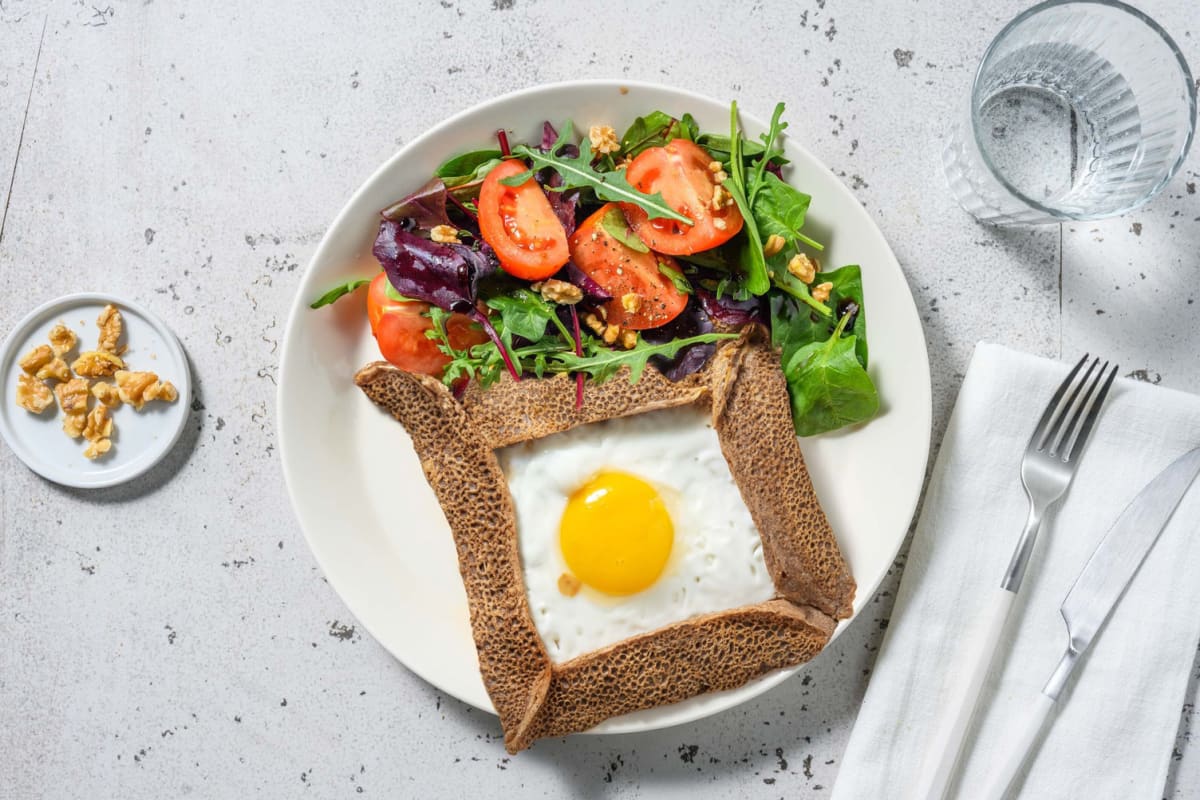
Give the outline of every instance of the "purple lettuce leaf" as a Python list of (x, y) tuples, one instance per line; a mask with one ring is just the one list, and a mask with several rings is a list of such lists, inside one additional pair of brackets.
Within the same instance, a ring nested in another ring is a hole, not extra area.
[(492, 273), (496, 267), (494, 259), (465, 245), (436, 243), (408, 231), (398, 222), (383, 220), (372, 252), (387, 274), (392, 286), (403, 296), (431, 303), (447, 311), (473, 312), (479, 280)]
[[(684, 311), (674, 319), (662, 326), (642, 332), (642, 337), (645, 341), (656, 344), (712, 332), (715, 327), (699, 301), (693, 295)], [(702, 369), (711, 357), (715, 349), (715, 343), (700, 343), (687, 346), (678, 352), (674, 358), (668, 359), (658, 356), (652, 356), (650, 361), (665, 377), (672, 381), (677, 381)]]
[[(558, 191), (549, 188), (545, 193), (549, 202), (557, 217), (563, 226), (566, 236), (570, 237), (575, 231), (576, 224), (575, 220), (577, 203), (579, 194), (578, 190), (566, 191)], [(554, 177), (561, 179), (555, 172)]]
[(699, 299), (706, 314), (716, 322), (729, 327), (739, 327), (751, 323), (767, 324), (761, 298), (752, 298), (741, 301), (727, 295), (720, 298), (701, 287), (696, 287), (696, 295)]
[(434, 178), (420, 189), (381, 211), (381, 216), (386, 220), (397, 222), (404, 220), (411, 220), (414, 227), (421, 230), (429, 230), (438, 225), (452, 225), (446, 211), (447, 189), (440, 179)]
[(581, 289), (585, 295), (582, 304), (593, 307), (608, 301), (612, 299), (612, 295), (603, 288), (593, 279), (576, 266), (573, 261), (569, 261), (556, 277), (573, 284)]
[[(559, 134), (555, 127), (548, 121), (544, 121), (543, 126), (543, 134), (540, 149), (544, 152), (549, 152), (559, 137)], [(578, 146), (572, 143), (566, 143), (560, 147), (557, 154), (569, 158), (577, 158), (579, 154), (579, 150)]]

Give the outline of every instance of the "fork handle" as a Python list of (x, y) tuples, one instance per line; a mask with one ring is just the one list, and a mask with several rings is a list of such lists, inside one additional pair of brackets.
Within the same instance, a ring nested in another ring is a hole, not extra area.
[(940, 706), (945, 711), (931, 740), (910, 798), (914, 800), (942, 800), (952, 779), (983, 685), (993, 663), (1007, 618), (1016, 594), (1004, 588), (997, 588), (990, 597), (974, 638), (955, 672), (960, 678), (947, 701)]

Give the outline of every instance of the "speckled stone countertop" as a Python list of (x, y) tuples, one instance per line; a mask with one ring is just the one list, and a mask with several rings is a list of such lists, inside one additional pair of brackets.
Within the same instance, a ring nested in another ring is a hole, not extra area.
[[(585, 76), (653, 80), (740, 101), (760, 116), (783, 98), (794, 135), (844, 179), (881, 226), (908, 276), (925, 328), (933, 370), (935, 447), (975, 342), (983, 338), (1051, 357), (1103, 351), (1136, 378), (1200, 392), (1200, 149), (1160, 197), (1127, 219), (1031, 229), (994, 230), (973, 223), (950, 200), (938, 167), (945, 122), (964, 102), (972, 71), (989, 39), (1025, 2), (786, 2), (575, 5), (531, 0), (447, 0), (401, 4), (44, 2), (4, 0), (0, 4), (0, 333), (32, 307), (65, 292), (92, 288), (125, 295), (154, 309), (178, 332), (193, 362), (196, 388), (189, 430), (163, 467), (132, 485), (85, 493), (45, 483), (0, 446), (0, 798), (241, 796), (821, 798), (831, 790), (890, 610), (904, 558), (853, 626), (800, 675), (747, 705), (693, 724), (653, 733), (547, 741), (513, 759), (504, 754), (495, 718), (439, 695), (361, 632), (314, 564), (288, 504), (274, 444), (275, 375), (285, 316), (304, 266), (328, 223), (362, 180), (402, 144), (463, 107), (518, 87)], [(1194, 66), (1200, 64), (1200, 19), (1191, 0), (1138, 2), (1173, 34)], [(1200, 754), (1190, 744), (1196, 681), (1183, 711), (1168, 797), (1200, 797)]]

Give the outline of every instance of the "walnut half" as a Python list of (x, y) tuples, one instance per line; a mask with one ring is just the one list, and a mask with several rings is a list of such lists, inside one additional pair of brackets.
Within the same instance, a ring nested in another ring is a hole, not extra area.
[(25, 373), (18, 375), (18, 381), (16, 393), (16, 403), (31, 413), (40, 414), (53, 404), (54, 398), (50, 388), (42, 381)]
[(128, 371), (120, 370), (115, 373), (116, 384), (121, 401), (128, 403), (139, 411), (146, 402), (157, 400), (172, 402), (176, 400), (178, 396), (176, 388), (168, 381), (160, 381), (157, 375), (152, 372)]
[(54, 357), (54, 353), (50, 346), (43, 344), (34, 348), (24, 355), (19, 361), (19, 365), (24, 372), (33, 375), (53, 361)]
[(97, 319), (97, 324), (100, 330), (97, 349), (111, 353), (116, 353), (123, 326), (123, 319), (119, 310), (113, 304), (107, 304)]
[(117, 370), (123, 369), (125, 365), (122, 359), (112, 353), (101, 350), (84, 352), (74, 361), (71, 367), (77, 375), (90, 378), (108, 377), (113, 375)]
[(71, 351), (77, 345), (77, 338), (76, 334), (62, 323), (58, 323), (49, 331), (48, 338), (51, 346), (56, 355), (62, 356)]

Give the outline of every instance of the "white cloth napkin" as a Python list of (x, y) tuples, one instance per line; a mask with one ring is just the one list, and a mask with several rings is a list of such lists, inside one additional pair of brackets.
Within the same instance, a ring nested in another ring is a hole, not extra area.
[[(998, 586), (1029, 509), (1019, 479), (1019, 463), (1035, 422), (1068, 366), (981, 343), (973, 356), (935, 466), (888, 629), (832, 795), (835, 800), (904, 800), (956, 677), (953, 670), (991, 589)], [(1158, 799), (1162, 794), (1200, 633), (1200, 480), (1190, 490), (1077, 671), (1049, 721), (1042, 742), (1026, 764), (1027, 776), (1011, 796), (1025, 798)], [(1118, 515), (1150, 480), (1179, 456), (1200, 444), (1200, 397), (1126, 380), (1116, 381), (1065, 499), (1046, 520), (972, 728), (951, 798), (975, 797), (991, 772), (997, 747), (1023, 719), (1022, 711), (1043, 687), (1067, 644), (1059, 608), (1084, 563)]]

